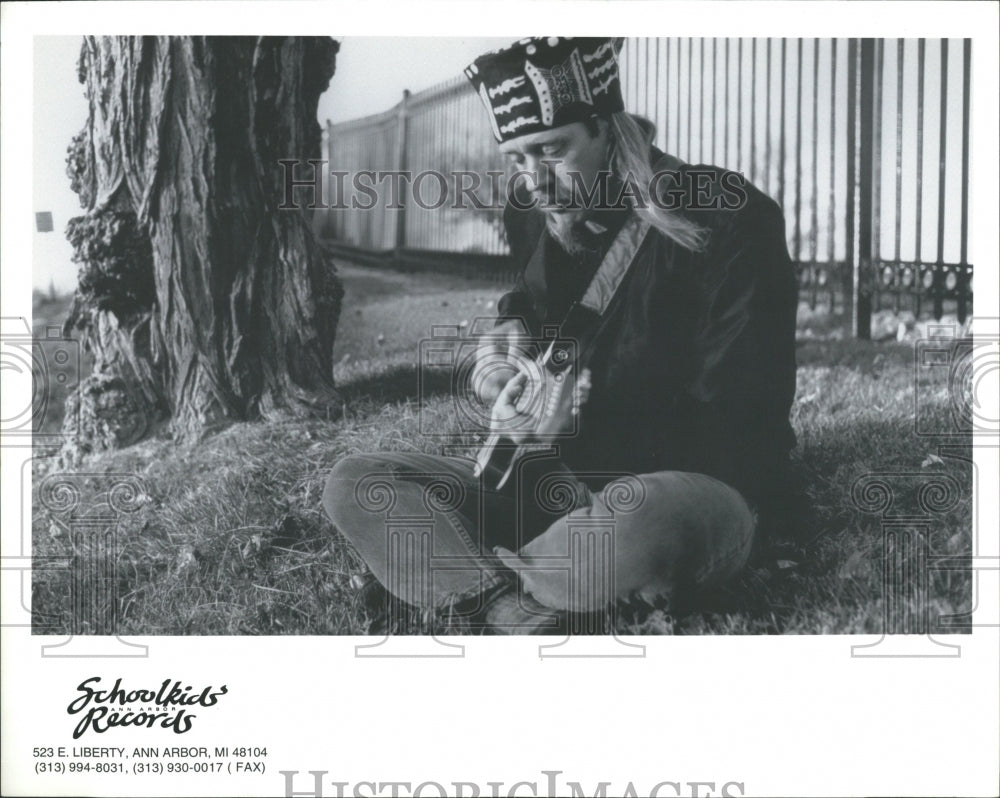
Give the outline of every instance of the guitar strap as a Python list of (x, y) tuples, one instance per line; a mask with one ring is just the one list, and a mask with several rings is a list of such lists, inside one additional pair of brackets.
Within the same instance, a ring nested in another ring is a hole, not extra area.
[(651, 233), (651, 226), (632, 212), (612, 243), (579, 303), (584, 307), (594, 311), (599, 315), (603, 315), (611, 302), (646, 238)]
[[(625, 278), (635, 261), (639, 252), (652, 230), (648, 223), (632, 212), (612, 242), (581, 299), (571, 305), (564, 319), (559, 326), (559, 338), (577, 340), (580, 354), (593, 337)], [(544, 245), (540, 241), (539, 248)]]

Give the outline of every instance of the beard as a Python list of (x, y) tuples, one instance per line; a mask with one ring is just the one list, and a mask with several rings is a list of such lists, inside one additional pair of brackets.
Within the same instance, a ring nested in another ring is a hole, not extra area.
[(586, 207), (562, 213), (550, 212), (546, 214), (546, 227), (554, 241), (568, 254), (578, 259), (586, 259), (604, 251), (608, 244), (608, 230), (620, 228), (623, 215), (630, 213), (628, 208), (613, 205), (611, 200), (619, 196), (622, 183), (613, 173), (602, 190), (594, 207)]
[(551, 236), (565, 253), (578, 258), (586, 258), (599, 252), (602, 246), (602, 236), (587, 226), (588, 217), (574, 214), (560, 214), (552, 213), (547, 216), (546, 225)]

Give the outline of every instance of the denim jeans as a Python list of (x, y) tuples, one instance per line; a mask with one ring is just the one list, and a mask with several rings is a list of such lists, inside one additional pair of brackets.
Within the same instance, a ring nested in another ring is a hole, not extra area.
[[(396, 597), (419, 607), (439, 606), (458, 597), (473, 596), (498, 583), (511, 568), (517, 572), (525, 591), (546, 607), (575, 612), (598, 611), (616, 598), (674, 596), (678, 590), (695, 591), (723, 581), (737, 574), (749, 557), (756, 522), (752, 511), (737, 490), (707, 475), (670, 471), (636, 475), (590, 475), (570, 473), (548, 454), (525, 459), (504, 491), (495, 491), (473, 476), (473, 460), (413, 453), (379, 453), (348, 456), (335, 465), (324, 489), (323, 504), (332, 521), (370, 567), (375, 577)], [(587, 483), (604, 485), (592, 490)]]

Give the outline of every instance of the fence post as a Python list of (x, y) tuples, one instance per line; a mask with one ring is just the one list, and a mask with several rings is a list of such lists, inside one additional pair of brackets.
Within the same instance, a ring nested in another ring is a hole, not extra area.
[(971, 64), (971, 39), (967, 38), (963, 40), (963, 83), (962, 128), (962, 166), (961, 235), (960, 263), (957, 268), (957, 313), (960, 324), (964, 324), (968, 315), (968, 302), (969, 298), (968, 281), (970, 268), (968, 263), (969, 203), (969, 164)]
[(853, 38), (848, 40), (847, 59), (847, 87), (848, 93), (846, 113), (847, 161), (846, 176), (845, 263), (840, 278), (844, 307), (844, 318), (850, 334), (855, 328), (854, 274), (856, 265), (855, 248), (855, 225), (857, 176), (856, 127), (857, 122), (858, 40)]
[[(395, 168), (401, 172), (407, 170), (407, 139), (408, 117), (408, 101), (411, 93), (408, 89), (404, 89), (398, 112)], [(406, 245), (406, 208), (405, 191), (401, 191), (399, 197), (401, 208), (395, 211), (394, 260), (399, 260), (402, 248)], [(402, 179), (399, 185), (402, 189)]]
[(858, 226), (858, 257), (854, 267), (853, 281), (854, 331), (857, 338), (867, 340), (871, 338), (873, 238), (873, 169), (877, 167), (873, 162), (875, 115), (874, 93), (877, 76), (875, 66), (875, 38), (861, 39), (860, 86), (860, 126), (857, 156), (859, 169)]

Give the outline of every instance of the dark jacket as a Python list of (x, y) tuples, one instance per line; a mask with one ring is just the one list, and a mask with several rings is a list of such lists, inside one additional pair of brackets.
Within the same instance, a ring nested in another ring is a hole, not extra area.
[[(657, 232), (646, 242), (607, 311), (601, 329), (583, 358), (592, 373), (593, 389), (582, 414), (579, 435), (561, 442), (561, 460), (575, 473), (602, 472), (646, 473), (665, 469), (705, 473), (735, 486), (755, 507), (781, 500), (789, 452), (796, 442), (788, 419), (795, 388), (795, 326), (798, 282), (787, 250), (783, 215), (777, 203), (746, 183), (746, 201), (739, 209), (694, 210), (694, 196), (685, 196), (681, 211), (710, 232), (706, 249), (695, 254)], [(568, 305), (581, 296), (601, 257), (574, 263), (548, 235), (541, 210), (518, 211), (509, 203), (503, 218), (512, 255), (523, 271), (516, 287), (499, 301), (499, 314), (524, 317), (536, 335), (544, 324), (560, 323)], [(722, 171), (714, 167), (682, 165), (653, 150), (656, 165), (672, 163), (686, 179), (691, 169), (708, 170), (721, 179)], [(609, 245), (616, 230), (606, 236)]]

